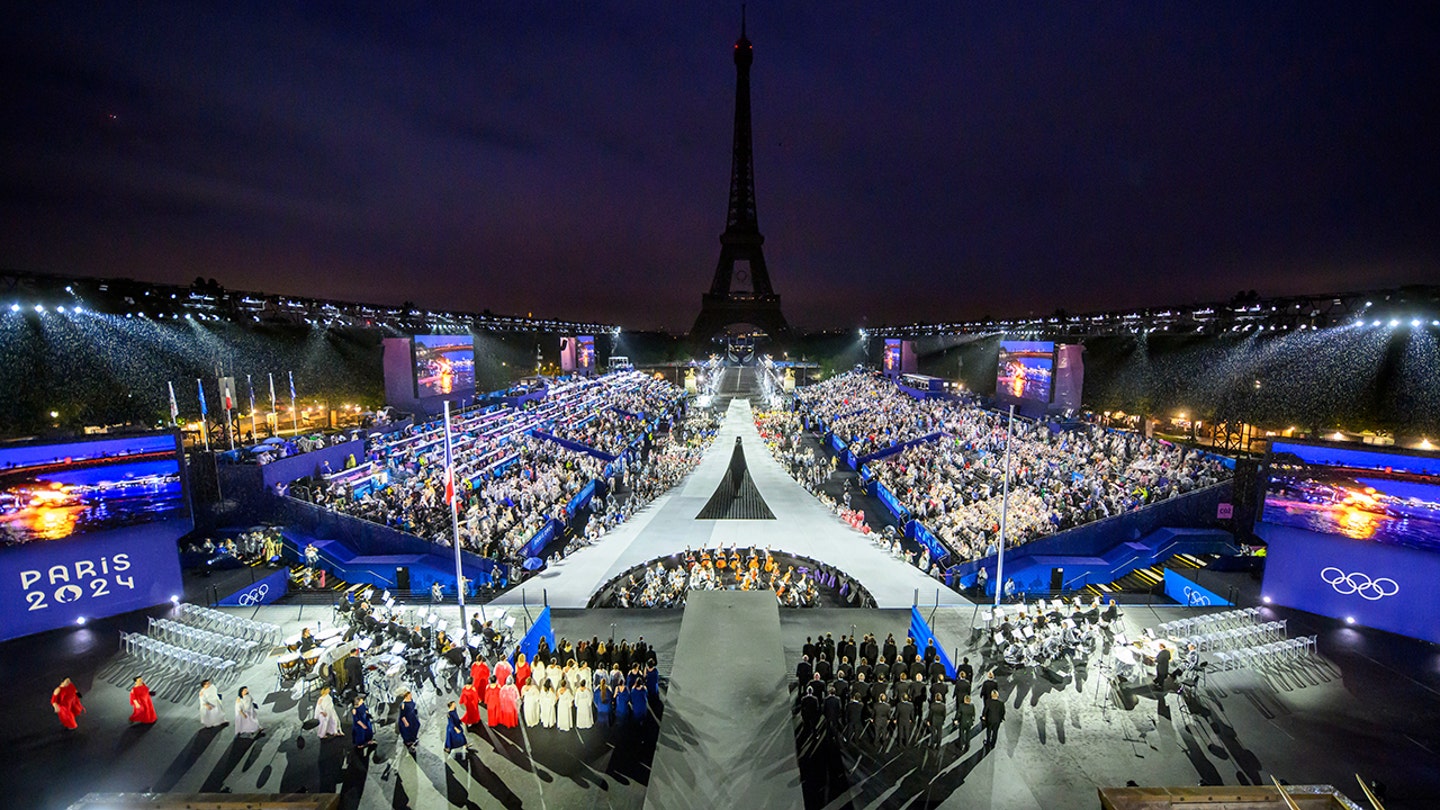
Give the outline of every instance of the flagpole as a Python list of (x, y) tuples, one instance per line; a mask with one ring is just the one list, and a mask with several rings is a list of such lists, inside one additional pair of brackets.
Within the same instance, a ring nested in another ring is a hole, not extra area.
[(255, 397), (253, 385), (252, 375), (247, 373), (247, 385), (249, 396), (249, 403), (251, 408), (252, 422), (252, 445), (259, 441), (258, 429), (257, 414), (255, 404)]
[(1006, 430), (1006, 437), (1001, 519), (997, 562), (995, 606), (998, 607), (1001, 603), (1004, 586), (1003, 569), (1003, 562), (1007, 530), (1008, 506), (1008, 494), (1010, 481), (1011, 463), (1011, 440), (1015, 407), (1012, 403), (1009, 407), (1009, 413)]
[(178, 426), (178, 406), (173, 385), (173, 381), (167, 381), (167, 386), (169, 397), (169, 403), (171, 423), (172, 427)]
[[(270, 414), (275, 420), (274, 427), (271, 428), (271, 437), (274, 437), (278, 432), (278, 410), (273, 377), (273, 372), (267, 372), (271, 403), (271, 410)], [(267, 418), (267, 427), (270, 421)]]
[(210, 445), (208, 437), (208, 410), (204, 395), (203, 386), (203, 382), (200, 378), (196, 378), (199, 395), (200, 408), (202, 417), (201, 421), (202, 429), (202, 437), (204, 448), (207, 453), (210, 449)]
[(446, 469), (445, 473), (446, 489), (445, 493), (451, 514), (457, 588), (457, 596), (460, 618), (461, 639), (468, 653), (469, 643), (469, 628), (466, 615), (463, 568), (458, 515), (458, 500), (452, 451), (451, 422), (451, 404), (449, 400), (444, 400), (445, 450)]

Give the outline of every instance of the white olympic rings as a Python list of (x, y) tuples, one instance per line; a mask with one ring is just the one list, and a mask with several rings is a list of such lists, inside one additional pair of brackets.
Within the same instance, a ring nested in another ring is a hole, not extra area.
[(1187, 601), (1189, 606), (1210, 606), (1212, 603), (1210, 597), (1206, 594), (1189, 586), (1185, 586), (1183, 592)]
[(238, 597), (237, 602), (242, 606), (255, 606), (263, 603), (263, 601), (268, 594), (269, 588), (268, 583), (262, 583)]
[(1342, 595), (1356, 594), (1369, 601), (1377, 601), (1385, 597), (1396, 595), (1400, 589), (1396, 580), (1386, 577), (1373, 578), (1363, 572), (1347, 573), (1335, 567), (1325, 567), (1320, 573), (1321, 580), (1332, 587), (1336, 592)]

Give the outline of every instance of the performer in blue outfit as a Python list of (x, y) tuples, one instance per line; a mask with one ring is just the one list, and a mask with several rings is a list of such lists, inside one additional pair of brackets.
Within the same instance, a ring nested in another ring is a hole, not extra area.
[(647, 720), (649, 715), (648, 711), (649, 707), (646, 688), (643, 683), (637, 682), (636, 686), (629, 691), (631, 708), (631, 719), (643, 724)]
[(448, 717), (445, 744), (445, 751), (447, 755), (458, 751), (457, 759), (463, 761), (464, 753), (467, 743), (463, 725), (457, 709), (457, 702), (452, 700), (448, 704)]
[(420, 726), (417, 706), (410, 691), (405, 691), (401, 697), (401, 704), (397, 723), (399, 734), (404, 745), (413, 753), (418, 741)]
[(352, 712), (352, 738), (354, 746), (358, 749), (375, 745), (373, 739), (374, 735), (373, 724), (368, 708), (365, 704), (363, 696), (356, 695)]

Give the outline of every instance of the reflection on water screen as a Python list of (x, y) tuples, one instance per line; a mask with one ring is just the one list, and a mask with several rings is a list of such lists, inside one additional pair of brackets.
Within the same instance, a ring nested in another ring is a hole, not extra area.
[(0, 452), (0, 541), (7, 545), (42, 540), (58, 540), (74, 535), (184, 516), (186, 511), (179, 463), (172, 436), (142, 438), (128, 443), (76, 443), (48, 446), (40, 453), (34, 448), (13, 452)]
[(1392, 477), (1367, 471), (1363, 475), (1337, 468), (1295, 465), (1278, 468), (1269, 478), (1262, 517), (1265, 522), (1336, 535), (1440, 552), (1440, 485), (1431, 477), (1402, 473)]

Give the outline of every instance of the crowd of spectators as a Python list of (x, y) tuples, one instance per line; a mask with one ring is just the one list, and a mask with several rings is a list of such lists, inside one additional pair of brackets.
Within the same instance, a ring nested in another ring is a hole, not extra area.
[[(1002, 414), (970, 403), (939, 399), (921, 401), (911, 398), (879, 375), (852, 372), (807, 389), (799, 399), (806, 412), (847, 441), (857, 457), (940, 431), (939, 439), (910, 446), (869, 466), (877, 480), (954, 552), (953, 564), (995, 553), (1002, 509), (1007, 418)], [(1011, 470), (1006, 544), (1020, 544), (1215, 484), (1230, 475), (1216, 457), (1195, 449), (1091, 425), (1069, 426), (1058, 432), (1045, 423), (1016, 418), (1010, 442)]]

